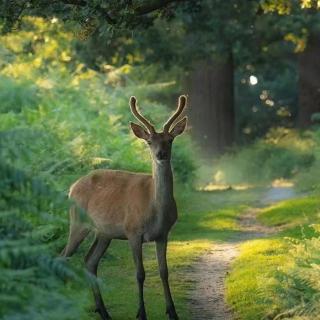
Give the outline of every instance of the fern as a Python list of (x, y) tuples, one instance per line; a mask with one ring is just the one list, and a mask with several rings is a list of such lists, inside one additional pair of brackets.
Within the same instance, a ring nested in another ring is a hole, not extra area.
[[(53, 192), (50, 188), (37, 178), (32, 178), (24, 172), (9, 165), (3, 159), (0, 163), (0, 177), (1, 183), (0, 196), (1, 200), (0, 205), (0, 296), (2, 307), (0, 311), (0, 319), (41, 319), (45, 316), (50, 319), (71, 319), (81, 312), (74, 301), (63, 294), (64, 282), (68, 279), (76, 280), (79, 275), (67, 265), (64, 260), (55, 257), (56, 253), (52, 253), (51, 246), (55, 238), (56, 222), (53, 216), (49, 219), (43, 219), (48, 217), (48, 211), (52, 210), (52, 204), (58, 208), (62, 203), (62, 199), (57, 192)], [(53, 304), (54, 300), (59, 306)], [(64, 309), (69, 310), (66, 314)]]
[[(77, 280), (81, 278), (81, 289), (86, 278), (82, 271), (72, 268), (62, 260), (56, 257), (61, 248), (67, 232), (67, 189), (78, 177), (95, 168), (113, 168), (147, 172), (151, 170), (149, 156), (145, 147), (130, 135), (128, 123), (132, 118), (128, 105), (128, 97), (136, 93), (143, 102), (144, 113), (162, 124), (169, 113), (165, 106), (156, 104), (149, 98), (161, 89), (158, 84), (148, 86), (137, 83), (121, 69), (114, 69), (108, 73), (101, 74), (84, 66), (77, 58), (70, 34), (62, 30), (59, 24), (45, 23), (44, 20), (29, 17), (22, 21), (24, 27), (14, 33), (2, 37), (0, 43), (0, 115), (0, 304), (0, 319), (77, 319), (83, 311), (79, 302), (74, 300), (83, 298), (82, 290), (73, 290), (71, 296), (64, 282), (73, 278), (72, 284), (77, 286)], [(189, 139), (185, 138), (175, 149), (174, 165), (177, 178), (181, 183), (192, 184), (195, 167), (193, 159), (188, 150)], [(123, 76), (130, 86), (121, 86)], [(66, 55), (70, 61), (61, 60)], [(27, 51), (32, 43), (32, 52)]]
[[(320, 312), (320, 284), (319, 280), (320, 276), (320, 269), (319, 265), (320, 259), (320, 240), (317, 236), (310, 239), (295, 240), (291, 242), (292, 248), (290, 252), (291, 257), (294, 263), (289, 270), (282, 271), (278, 271), (277, 278), (278, 282), (277, 291), (277, 295), (282, 297), (284, 311), (278, 313), (274, 319), (283, 319), (295, 316), (308, 320), (317, 319)], [(314, 226), (315, 230), (319, 229), (319, 226)]]

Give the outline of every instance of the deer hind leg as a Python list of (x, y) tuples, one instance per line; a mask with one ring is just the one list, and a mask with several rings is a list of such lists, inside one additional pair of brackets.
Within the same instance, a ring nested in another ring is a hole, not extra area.
[(167, 247), (167, 239), (163, 239), (165, 240), (160, 240), (156, 241), (156, 247), (158, 263), (159, 267), (159, 271), (163, 286), (166, 303), (166, 311), (167, 315), (170, 320), (178, 320), (178, 317), (176, 312), (169, 285), (168, 274), (167, 257), (166, 259)]
[(90, 230), (81, 217), (75, 206), (70, 207), (70, 222), (69, 235), (68, 242), (66, 246), (63, 250), (60, 255), (64, 257), (71, 257), (76, 251), (81, 243), (89, 233), (91, 231)]
[(140, 237), (135, 237), (130, 239), (129, 238), (129, 242), (132, 250), (134, 261), (136, 268), (136, 274), (139, 292), (139, 307), (136, 318), (140, 320), (147, 320), (147, 319), (144, 302), (143, 288), (145, 277), (145, 272), (143, 264), (142, 249), (142, 238)]
[(97, 280), (97, 274), (98, 264), (100, 260), (104, 254), (110, 244), (111, 240), (103, 237), (99, 235), (97, 235), (86, 256), (85, 259), (86, 268), (94, 277), (90, 279), (90, 281), (95, 301), (96, 306), (96, 310), (100, 315), (102, 320), (107, 320), (112, 319), (108, 313), (103, 300)]

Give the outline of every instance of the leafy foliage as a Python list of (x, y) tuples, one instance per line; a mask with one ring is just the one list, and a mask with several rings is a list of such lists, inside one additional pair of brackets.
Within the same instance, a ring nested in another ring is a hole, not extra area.
[[(304, 50), (311, 35), (318, 32), (319, 24), (319, 12), (298, 1), (226, 1), (217, 0), (213, 1), (196, 1), (192, 10), (185, 10), (181, 4), (169, 19), (156, 18), (148, 29), (135, 29), (134, 32), (121, 30), (117, 30), (112, 36), (95, 32), (86, 42), (78, 46), (79, 55), (94, 68), (100, 69), (103, 62), (119, 65), (126, 63), (156, 69), (162, 73), (174, 73), (175, 77), (187, 83), (186, 79), (192, 78), (192, 70), (196, 69), (199, 61), (209, 61), (212, 65), (225, 63), (225, 58), (231, 56), (236, 74), (235, 83), (236, 142), (244, 144), (252, 141), (256, 138), (265, 135), (270, 128), (275, 126), (294, 127), (297, 114), (298, 98), (297, 91), (298, 75), (296, 54)], [(251, 85), (248, 80), (251, 75), (257, 77), (258, 85)], [(149, 79), (157, 79), (148, 73)], [(201, 130), (195, 126), (196, 132)]]
[(319, 196), (308, 196), (303, 198), (287, 200), (263, 209), (258, 217), (263, 222), (271, 226), (280, 226), (282, 231), (273, 235), (269, 238), (252, 240), (247, 242), (241, 246), (241, 253), (234, 263), (232, 270), (227, 279), (227, 293), (228, 301), (234, 306), (236, 314), (242, 319), (299, 319), (309, 320), (318, 318), (319, 312), (319, 259), (320, 255), (319, 226)]
[(299, 173), (296, 178), (297, 182), (297, 186), (300, 190), (304, 191), (313, 190), (318, 191), (320, 187), (319, 178), (318, 180), (317, 173), (319, 172), (320, 166), (320, 132), (319, 127), (312, 132), (312, 137), (315, 142), (313, 150), (315, 160), (314, 161), (311, 166)]
[(65, 262), (56, 257), (53, 248), (57, 249), (54, 241), (62, 221), (53, 214), (63, 203), (61, 197), (53, 192), (36, 178), (30, 178), (26, 173), (7, 164), (1, 154), (0, 178), (1, 182), (0, 203), (0, 261), (1, 277), (0, 294), (1, 306), (0, 315), (1, 319), (41, 319), (45, 317), (55, 320), (57, 316), (62, 319), (69, 319), (73, 316), (81, 316), (81, 311), (73, 299), (67, 296), (62, 289), (63, 280), (71, 279), (75, 280), (78, 276)]
[[(0, 132), (0, 279), (1, 319), (73, 319), (83, 317), (85, 303), (80, 303), (87, 291), (81, 290), (76, 294), (63, 284), (68, 280), (75, 282), (80, 279), (83, 287), (83, 273), (71, 267), (57, 257), (65, 241), (68, 225), (66, 192), (70, 184), (80, 176), (95, 168), (113, 168), (147, 172), (151, 170), (147, 147), (130, 134), (128, 124), (132, 117), (129, 111), (128, 98), (134, 93), (142, 102), (142, 110), (157, 123), (163, 123), (170, 112), (166, 107), (152, 101), (152, 97), (157, 95), (163, 88), (163, 84), (141, 85), (131, 79), (129, 66), (117, 69), (111, 67), (104, 73), (98, 73), (78, 61), (74, 51), (72, 34), (63, 31), (57, 21), (46, 23), (41, 18), (27, 18), (22, 21), (23, 27), (21, 31), (7, 34), (1, 38), (0, 47), (1, 64), (0, 69), (0, 111), (1, 115)], [(174, 147), (174, 163), (177, 179), (181, 184), (191, 185), (196, 164), (188, 151), (191, 141), (185, 136)]]
[[(260, 66), (247, 65), (247, 69), (239, 70), (236, 75), (236, 102), (237, 106), (236, 111), (236, 120), (237, 139), (238, 143), (245, 144), (254, 140), (267, 134), (270, 128), (279, 127), (284, 127), (293, 128), (297, 113), (298, 105), (297, 89), (296, 87), (298, 75), (295, 66), (292, 62), (287, 61), (277, 64), (276, 69), (271, 65)], [(258, 83), (252, 85), (250, 82), (250, 77), (254, 77)]]
[(270, 130), (265, 138), (258, 140), (253, 144), (234, 151), (221, 157), (218, 161), (215, 167), (215, 173), (220, 181), (216, 182), (235, 183), (262, 183), (269, 182), (278, 178), (292, 178), (298, 172), (303, 171), (313, 163), (314, 159), (314, 153), (313, 148), (315, 141), (309, 136), (305, 134), (301, 134), (294, 130), (282, 128)]
[[(25, 22), (26, 27), (19, 33), (5, 35), (1, 44), (10, 54), (11, 63), (4, 65), (1, 71), (0, 86), (2, 83), (4, 101), (1, 106), (3, 120), (0, 126), (5, 133), (6, 141), (5, 148), (6, 156), (18, 166), (34, 173), (45, 175), (47, 179), (57, 180), (55, 175), (64, 176), (77, 172), (78, 175), (96, 167), (104, 167), (142, 171), (150, 171), (150, 162), (146, 148), (130, 134), (128, 123), (132, 118), (128, 105), (128, 96), (135, 94), (142, 103), (142, 110), (157, 123), (164, 123), (169, 112), (164, 106), (154, 103), (150, 98), (160, 92), (163, 86), (161, 83), (141, 86), (130, 78), (130, 67), (126, 66), (119, 69), (110, 68), (103, 74), (94, 71), (77, 61), (74, 49), (71, 45), (72, 35), (62, 31), (57, 22), (46, 24), (40, 19), (27, 18)], [(195, 167), (191, 155), (184, 151), (190, 144), (187, 138), (174, 146), (178, 158), (175, 167), (178, 179), (189, 184), (192, 178), (188, 180), (184, 170), (194, 171)], [(15, 157), (16, 145), (19, 145), (19, 157)], [(34, 42), (34, 32), (38, 32)], [(28, 85), (32, 80), (33, 86)]]
[[(282, 297), (283, 306), (282, 307), (284, 311), (278, 313), (273, 319), (288, 319), (293, 317), (297, 319), (315, 319), (318, 317), (320, 309), (319, 293), (320, 289), (318, 280), (319, 276), (320, 248), (320, 240), (318, 235), (310, 239), (292, 240), (291, 246), (290, 255), (293, 260), (293, 264), (291, 268), (285, 272), (280, 270), (277, 275), (278, 282), (277, 291), (279, 296)], [(319, 230), (319, 225), (315, 225), (314, 228)]]
[[(64, 21), (76, 23), (81, 30), (82, 36), (86, 37), (90, 35), (95, 31), (102, 33), (107, 33), (119, 29), (125, 29), (150, 26), (155, 17), (161, 15), (164, 17), (169, 16), (172, 8), (178, 5), (174, 0), (161, 1), (157, 0), (149, 1), (129, 1), (125, 0), (115, 1), (98, 0), (94, 1), (71, 0), (67, 1), (63, 0), (53, 2), (44, 0), (38, 1), (25, 1), (12, 0), (8, 1), (3, 1), (0, 5), (0, 20), (2, 24), (1, 32), (9, 32), (18, 27), (23, 17), (30, 15), (52, 19), (58, 17)], [(194, 1), (189, 1), (191, 6)]]

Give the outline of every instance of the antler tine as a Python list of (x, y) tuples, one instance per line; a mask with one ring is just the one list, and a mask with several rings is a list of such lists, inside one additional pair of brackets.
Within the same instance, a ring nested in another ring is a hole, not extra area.
[(137, 108), (137, 101), (136, 97), (132, 96), (130, 98), (130, 107), (133, 114), (141, 123), (145, 125), (145, 126), (149, 131), (150, 133), (154, 133), (155, 131), (154, 127), (145, 117), (141, 115)]
[(179, 98), (179, 101), (177, 109), (175, 112), (164, 125), (163, 128), (164, 132), (169, 132), (171, 126), (174, 122), (181, 114), (185, 108), (186, 104), (187, 98), (185, 95), (181, 95)]

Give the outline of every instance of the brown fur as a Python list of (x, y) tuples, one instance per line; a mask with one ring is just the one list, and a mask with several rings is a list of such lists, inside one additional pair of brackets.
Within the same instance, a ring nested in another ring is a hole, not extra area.
[[(152, 215), (156, 213), (152, 209), (153, 180), (151, 175), (114, 170), (96, 170), (81, 178), (71, 186), (69, 195), (77, 204), (80, 207), (86, 211), (93, 222), (97, 230), (108, 235), (113, 238), (127, 239), (132, 233), (140, 231), (142, 233), (146, 222), (152, 219)], [(116, 233), (110, 230), (112, 226), (118, 226)]]

